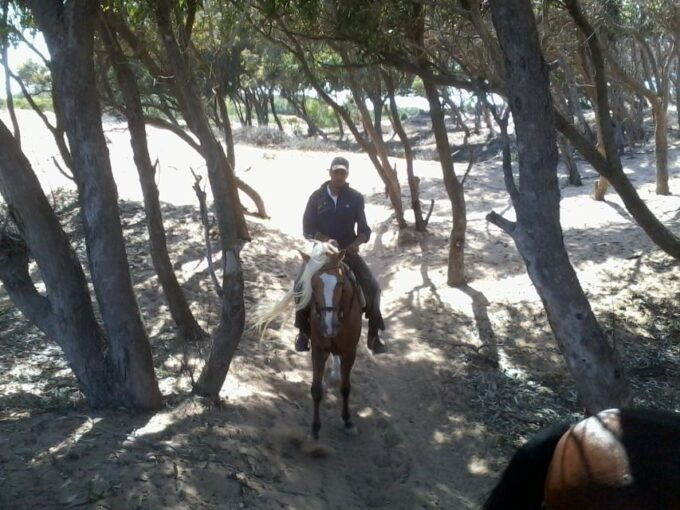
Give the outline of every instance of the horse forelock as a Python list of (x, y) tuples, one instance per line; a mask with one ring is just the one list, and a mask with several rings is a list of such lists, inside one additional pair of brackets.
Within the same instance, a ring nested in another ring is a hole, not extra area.
[(296, 303), (296, 310), (300, 310), (306, 307), (310, 302), (312, 295), (312, 279), (315, 274), (324, 268), (324, 267), (330, 259), (332, 255), (337, 254), (339, 251), (335, 245), (328, 243), (322, 243), (318, 242), (313, 245), (309, 258), (297, 283), (294, 292)]

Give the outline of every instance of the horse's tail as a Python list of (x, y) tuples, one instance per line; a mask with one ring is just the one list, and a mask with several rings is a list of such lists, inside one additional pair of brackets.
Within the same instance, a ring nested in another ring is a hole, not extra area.
[(555, 449), (560, 439), (571, 426), (567, 423), (560, 423), (545, 428), (515, 452), (499, 481), (484, 504), (481, 510), (541, 510), (544, 497), (544, 488), (547, 476), (547, 472)]
[(273, 320), (289, 311), (294, 301), (294, 290), (292, 287), (279, 302), (268, 308), (264, 308), (255, 310), (250, 321), (252, 330), (253, 328), (259, 333), (261, 337), (265, 330)]

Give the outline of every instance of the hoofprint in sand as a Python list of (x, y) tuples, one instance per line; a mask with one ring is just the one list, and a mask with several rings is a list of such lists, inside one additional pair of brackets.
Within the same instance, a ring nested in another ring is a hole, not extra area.
[[(416, 161), (423, 201), (436, 200), (428, 234), (399, 238), (382, 186), (367, 157), (350, 152), (350, 184), (365, 195), (373, 236), (362, 252), (381, 280), (390, 354), (373, 358), (362, 344), (353, 377), (352, 403), (360, 436), (348, 439), (342, 432), (339, 396), (329, 389), (323, 405), (323, 457), (310, 456), (305, 436), (311, 419), (310, 357), (294, 353), (292, 320), (278, 321), (260, 342), (252, 331), (245, 334), (221, 394), (227, 401), (220, 409), (198, 399), (185, 399), (199, 346), (184, 346), (177, 340), (149, 258), (139, 185), (124, 124), (110, 120), (106, 128), (136, 291), (152, 340), (158, 377), (169, 402), (168, 409), (153, 416), (91, 411), (78, 400), (75, 383), (58, 349), (23, 321), (2, 292), (0, 306), (0, 507), (183, 508), (247, 507), (344, 508), (474, 508), (492, 484), (496, 473), (515, 445), (541, 425), (576, 416), (581, 410), (547, 324), (541, 304), (509, 239), (483, 218), (492, 209), (512, 217), (498, 158), (476, 164), (465, 184), (468, 208), (467, 287), (448, 289), (445, 276), (450, 210), (437, 161)], [(676, 304), (680, 298), (680, 273), (677, 263), (658, 250), (632, 221), (618, 197), (611, 192), (604, 203), (589, 198), (596, 175), (583, 163), (584, 188), (562, 187), (561, 217), (568, 252), (601, 323), (620, 349), (639, 403), (678, 410), (678, 320)], [(238, 146), (236, 151), (239, 176), (263, 195), (271, 220), (248, 219), (254, 239), (243, 250), (249, 308), (282, 297), (299, 265), (301, 217), (308, 195), (327, 177), (325, 169), (335, 154)], [(159, 159), (159, 186), (173, 262), (199, 320), (206, 326), (215, 325), (217, 308), (206, 268), (190, 168), (206, 174), (200, 157), (170, 133), (150, 128), (150, 149)], [(49, 134), (31, 112), (20, 112), (24, 148), (50, 199), (56, 202), (80, 255), (84, 255), (75, 208), (64, 207), (72, 197), (56, 191), (74, 186), (56, 171), (50, 158), (58, 152)], [(654, 150), (649, 147), (623, 157), (624, 166), (640, 195), (667, 226), (680, 234), (680, 197), (654, 195)], [(669, 152), (670, 190), (680, 194), (680, 150), (676, 143)], [(394, 159), (404, 185), (404, 161)], [(404, 206), (408, 207), (408, 189), (404, 186)]]

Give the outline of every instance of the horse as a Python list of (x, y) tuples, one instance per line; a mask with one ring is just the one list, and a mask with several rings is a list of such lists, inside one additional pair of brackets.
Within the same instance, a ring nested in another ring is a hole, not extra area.
[(680, 510), (680, 415), (672, 412), (646, 409), (609, 409), (584, 419), (572, 426), (563, 423), (554, 425), (541, 431), (514, 454), (500, 479), (483, 506), (483, 510), (515, 509), (524, 510)]
[(281, 300), (269, 309), (255, 314), (254, 326), (264, 331), (270, 322), (287, 311), (294, 302), (297, 311), (311, 305), (310, 324), (310, 337), (313, 372), (311, 390), (314, 406), (311, 434), (314, 440), (318, 440), (321, 426), (319, 409), (323, 396), (323, 382), (326, 364), (329, 356), (333, 355), (333, 376), (337, 377), (337, 369), (339, 364), (340, 391), (343, 400), (342, 411), (345, 432), (349, 435), (357, 435), (357, 429), (352, 420), (349, 410), (349, 396), (351, 391), (350, 374), (355, 361), (357, 348), (362, 328), (362, 309), (359, 286), (346, 264), (342, 262), (345, 252), (339, 250), (334, 244), (317, 242), (313, 246), (310, 255), (300, 252), (304, 262), (304, 268), (297, 281)]

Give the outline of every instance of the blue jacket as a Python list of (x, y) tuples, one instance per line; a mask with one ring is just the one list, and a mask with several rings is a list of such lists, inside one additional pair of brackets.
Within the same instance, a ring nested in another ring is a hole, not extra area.
[(310, 196), (303, 217), (303, 232), (306, 239), (313, 239), (318, 232), (337, 241), (341, 249), (345, 248), (355, 240), (358, 234), (363, 234), (370, 239), (371, 230), (367, 223), (364, 208), (364, 198), (359, 192), (346, 185), (341, 191), (337, 198), (337, 206), (327, 191), (329, 182), (326, 182)]

